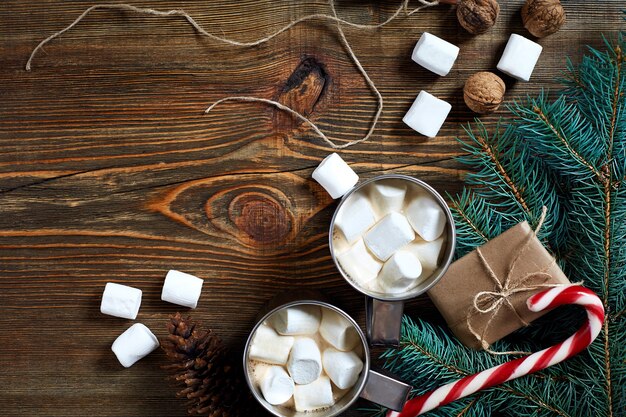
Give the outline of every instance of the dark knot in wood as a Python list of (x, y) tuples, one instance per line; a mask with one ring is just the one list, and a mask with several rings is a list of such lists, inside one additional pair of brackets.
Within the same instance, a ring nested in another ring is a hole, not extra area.
[(286, 239), (291, 231), (293, 221), (291, 213), (287, 210), (275, 199), (268, 195), (256, 192), (247, 192), (234, 198), (230, 204), (229, 209), (229, 216), (232, 222), (243, 232), (247, 235), (249, 239), (258, 244), (277, 243)]
[[(279, 102), (308, 117), (314, 110), (318, 103), (322, 98), (330, 83), (331, 79), (323, 64), (314, 57), (303, 57), (299, 64), (289, 76), (275, 98)], [(302, 121), (295, 119), (291, 116), (281, 111), (276, 111), (274, 121), (274, 127), (276, 131), (281, 132), (289, 131), (301, 125)]]

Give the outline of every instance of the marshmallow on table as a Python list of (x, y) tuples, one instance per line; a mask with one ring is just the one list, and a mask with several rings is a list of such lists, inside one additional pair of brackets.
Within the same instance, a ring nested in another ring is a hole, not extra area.
[(144, 325), (140, 323), (134, 324), (119, 336), (116, 339), (112, 345), (112, 350), (121, 364), (127, 368), (131, 366), (136, 362), (149, 354), (159, 346), (159, 342), (155, 335)]
[(415, 238), (415, 234), (406, 217), (401, 214), (396, 212), (392, 212), (379, 221), (376, 225), (367, 232), (364, 237), (364, 241), (368, 249), (380, 260), (385, 261), (395, 252), (410, 242)]
[(367, 197), (361, 194), (353, 194), (342, 207), (340, 213), (336, 218), (334, 224), (343, 234), (349, 243), (353, 243), (363, 235), (368, 229), (376, 223), (376, 216), (374, 210)]
[(171, 269), (166, 276), (162, 291), (161, 298), (164, 301), (183, 306), (195, 309), (201, 294), (203, 280), (195, 276)]
[(415, 241), (409, 244), (406, 248), (406, 250), (414, 254), (419, 260), (422, 266), (424, 278), (427, 272), (431, 273), (439, 266), (439, 260), (444, 241), (444, 237), (443, 236), (433, 241)]
[(451, 105), (445, 101), (438, 98), (422, 90), (419, 94), (410, 108), (403, 118), (403, 122), (422, 135), (432, 138), (436, 136), (448, 115), (451, 109)]
[(281, 336), (275, 332), (272, 328), (266, 325), (260, 325), (257, 329), (250, 345), (249, 352), (249, 359), (262, 362), (279, 365), (286, 365), (292, 347), (294, 343), (294, 337), (288, 336)]
[(409, 289), (415, 284), (422, 273), (422, 267), (418, 258), (410, 252), (405, 250), (402, 250), (395, 253), (384, 265), (380, 274), (381, 286), (385, 292), (395, 294), (403, 292)]
[(425, 68), (441, 76), (446, 76), (452, 67), (459, 53), (458, 47), (440, 38), (427, 32), (424, 32), (417, 43), (413, 51), (412, 56), (413, 61)]
[(433, 241), (442, 235), (447, 221), (445, 213), (437, 201), (430, 197), (425, 195), (421, 195), (412, 200), (408, 205), (405, 211), (407, 217), (410, 224), (417, 233), (426, 241)]
[(327, 376), (322, 376), (312, 383), (305, 385), (296, 385), (294, 391), (294, 400), (296, 411), (301, 412), (312, 411), (329, 407), (333, 405), (334, 401), (330, 380)]
[(312, 173), (312, 177), (328, 192), (333, 199), (339, 198), (353, 188), (358, 181), (359, 177), (337, 153), (332, 153), (324, 159)]
[(135, 320), (137, 316), (141, 303), (142, 295), (142, 291), (139, 289), (115, 283), (107, 283), (103, 293), (100, 309), (101, 313), (117, 317)]
[(370, 254), (364, 243), (362, 238), (348, 250), (338, 255), (337, 258), (344, 272), (352, 279), (361, 286), (365, 286), (376, 278), (383, 264), (380, 261)]
[(281, 366), (271, 366), (265, 372), (260, 382), (259, 386), (264, 398), (269, 404), (276, 405), (281, 404), (289, 400), (293, 396), (294, 390), (294, 381)]
[(323, 364), (325, 372), (339, 389), (347, 389), (351, 387), (356, 383), (363, 368), (363, 363), (359, 356), (353, 352), (344, 352), (331, 348), (326, 348), (323, 353)]
[(370, 192), (372, 203), (377, 212), (379, 217), (383, 217), (391, 212), (398, 212), (402, 210), (407, 188), (406, 184), (378, 183), (379, 184), (374, 184)]
[(354, 349), (360, 341), (360, 337), (352, 323), (338, 313), (330, 309), (323, 309), (322, 314), (322, 320), (319, 331), (320, 335), (331, 345), (337, 349), (344, 351), (349, 351)]
[(497, 66), (499, 70), (521, 81), (529, 81), (532, 73), (542, 51), (542, 46), (522, 36), (515, 34), (511, 34), (501, 58)]
[(298, 305), (300, 306), (289, 307), (281, 310), (274, 314), (271, 321), (274, 328), (280, 335), (296, 335), (315, 334), (318, 330), (321, 319), (321, 310), (319, 306), (313, 305)]
[(314, 382), (321, 374), (322, 369), (321, 354), (319, 348), (316, 342), (310, 338), (302, 337), (296, 339), (292, 347), (290, 355), (287, 364), (287, 368), (292, 378), (296, 384), (304, 385)]

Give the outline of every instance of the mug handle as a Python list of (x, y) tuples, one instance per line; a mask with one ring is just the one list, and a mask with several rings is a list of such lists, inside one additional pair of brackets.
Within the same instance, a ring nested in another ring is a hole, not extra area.
[(411, 386), (375, 371), (369, 370), (366, 384), (360, 395), (361, 398), (368, 400), (394, 411), (401, 411), (413, 387)]
[(399, 347), (404, 301), (383, 301), (367, 296), (365, 297), (366, 305), (366, 332), (368, 340), (371, 346)]

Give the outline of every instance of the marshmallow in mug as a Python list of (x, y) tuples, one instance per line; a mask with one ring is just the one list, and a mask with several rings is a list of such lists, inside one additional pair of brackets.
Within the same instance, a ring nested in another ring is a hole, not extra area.
[(521, 81), (529, 81), (532, 73), (542, 51), (542, 46), (520, 35), (515, 34), (511, 34), (497, 67), (501, 71)]
[(117, 317), (134, 320), (137, 316), (141, 304), (142, 296), (142, 291), (136, 288), (124, 285), (113, 283), (106, 283), (102, 297), (100, 309), (101, 313)]
[(344, 252), (337, 255), (337, 259), (346, 274), (362, 286), (366, 286), (372, 281), (376, 279), (383, 264), (370, 253), (366, 247), (363, 239), (359, 239), (352, 247)]
[(425, 195), (420, 195), (410, 202), (406, 208), (406, 214), (408, 221), (413, 229), (426, 241), (433, 241), (442, 235), (447, 221), (446, 215), (438, 203), (432, 197)]
[(294, 390), (294, 381), (281, 366), (274, 365), (268, 368), (263, 375), (259, 385), (262, 395), (269, 404), (276, 405), (282, 404), (289, 400), (293, 396)]
[(195, 276), (171, 269), (166, 276), (162, 291), (161, 298), (164, 301), (190, 308), (195, 309), (201, 294), (203, 280)]
[(329, 309), (322, 309), (322, 320), (319, 331), (320, 335), (331, 345), (337, 349), (343, 351), (349, 351), (354, 349), (360, 341), (360, 338), (352, 323), (351, 323), (338, 313)]
[(401, 250), (394, 253), (392, 257), (385, 263), (380, 273), (381, 286), (386, 293), (395, 294), (405, 292), (415, 285), (422, 273), (422, 267), (420, 261), (412, 252)]
[(280, 365), (284, 365), (288, 362), (289, 355), (295, 340), (293, 336), (281, 336), (272, 328), (267, 325), (260, 325), (256, 331), (249, 348), (249, 355), (250, 359), (272, 364)]
[(309, 335), (317, 333), (320, 325), (321, 317), (321, 310), (319, 306), (313, 305), (301, 305), (283, 309), (277, 312), (271, 319), (271, 323), (276, 331), (282, 335)]
[(306, 385), (296, 385), (294, 391), (294, 400), (296, 411), (301, 412), (312, 411), (329, 407), (333, 405), (335, 401), (334, 401), (330, 379), (326, 376), (321, 376), (318, 379), (311, 383)]
[(322, 371), (322, 363), (320, 350), (315, 340), (307, 337), (298, 337), (295, 341), (292, 347), (290, 355), (287, 364), (287, 368), (293, 380), (297, 384), (304, 385), (309, 384), (318, 379)]
[(365, 246), (381, 261), (385, 261), (391, 257), (396, 251), (415, 239), (415, 234), (413, 229), (407, 220), (407, 218), (401, 214), (393, 211), (382, 219), (364, 235)]
[(358, 181), (359, 177), (337, 153), (332, 153), (325, 158), (312, 173), (312, 177), (326, 190), (333, 199), (339, 198), (348, 192)]
[(340, 389), (348, 389), (355, 385), (363, 368), (363, 362), (356, 353), (352, 351), (348, 352), (344, 352), (331, 347), (324, 350), (323, 355), (323, 364), (324, 370), (334, 384)]
[(346, 201), (346, 206), (343, 211), (344, 215), (337, 216), (335, 220), (335, 226), (342, 232), (348, 243), (352, 244), (357, 240), (376, 223), (377, 217), (373, 207), (366, 195), (357, 194), (353, 196), (348, 203)]
[(398, 212), (402, 211), (407, 190), (406, 184), (400, 183), (374, 183), (370, 192), (370, 199), (379, 219), (392, 212)]
[(412, 60), (423, 67), (440, 76), (446, 76), (451, 69), (459, 53), (458, 47), (440, 38), (427, 32), (424, 32), (417, 43), (412, 54)]
[(402, 121), (414, 130), (423, 135), (431, 138), (436, 137), (441, 127), (445, 121), (451, 109), (451, 105), (445, 101), (438, 98), (422, 90), (417, 97), (412, 105), (403, 118)]
[(405, 250), (414, 254), (419, 260), (421, 264), (424, 276), (431, 273), (436, 269), (439, 264), (439, 260), (442, 251), (444, 240), (443, 236), (433, 241), (417, 240), (406, 246)]
[(146, 356), (159, 346), (159, 342), (155, 335), (144, 325), (140, 323), (136, 323), (130, 327), (119, 336), (115, 340), (111, 348), (114, 353), (121, 364), (127, 368), (131, 366), (139, 360)]

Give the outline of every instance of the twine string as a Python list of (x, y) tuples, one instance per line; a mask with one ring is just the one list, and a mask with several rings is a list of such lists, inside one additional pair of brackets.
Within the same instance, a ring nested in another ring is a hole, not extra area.
[[(501, 308), (505, 306), (511, 310), (519, 322), (525, 327), (529, 324), (519, 313), (510, 300), (512, 296), (519, 293), (545, 288), (559, 287), (564, 284), (550, 284), (546, 283), (552, 276), (547, 272), (555, 265), (556, 261), (553, 257), (551, 262), (540, 270), (528, 273), (517, 279), (512, 279), (517, 264), (543, 226), (547, 213), (547, 208), (544, 206), (536, 228), (529, 233), (520, 248), (515, 253), (513, 260), (509, 265), (503, 280), (499, 279), (485, 258), (480, 248), (476, 248), (477, 255), (484, 269), (494, 285), (494, 291), (481, 291), (474, 296), (473, 303), (466, 317), (466, 323), (469, 330), (480, 343), (484, 350), (494, 355), (527, 355), (533, 353), (522, 351), (506, 351), (500, 352), (491, 350), (485, 338), (486, 333), (497, 316)], [(491, 314), (480, 333), (473, 327), (471, 317), (476, 313)]]
[(150, 8), (144, 8), (126, 4), (99, 4), (92, 6), (87, 9), (65, 28), (52, 34), (38, 44), (31, 53), (25, 67), (26, 71), (31, 71), (32, 62), (36, 54), (48, 43), (74, 27), (89, 14), (96, 10), (113, 9), (160, 17), (182, 17), (200, 34), (213, 40), (234, 46), (245, 47), (257, 46), (267, 42), (301, 23), (312, 20), (322, 20), (335, 22), (342, 45), (364, 79), (367, 85), (376, 97), (377, 103), (377, 109), (366, 134), (361, 138), (339, 145), (327, 137), (310, 119), (296, 111), (274, 100), (250, 96), (229, 96), (216, 101), (204, 111), (206, 115), (219, 104), (229, 101), (251, 102), (262, 103), (273, 106), (306, 123), (326, 143), (334, 149), (342, 149), (368, 140), (373, 134), (382, 113), (384, 102), (383, 97), (372, 80), (364, 69), (345, 36), (342, 25), (358, 29), (376, 29), (381, 28), (393, 21), (403, 12), (406, 16), (410, 16), (425, 8), (439, 4), (439, 0), (418, 0), (421, 5), (411, 10), (408, 8), (410, 0), (403, 0), (401, 4), (392, 15), (382, 22), (377, 24), (358, 24), (338, 17), (335, 7), (334, 0), (328, 0), (333, 15), (321, 13), (307, 15), (292, 21), (281, 28), (265, 37), (252, 41), (237, 41), (224, 36), (219, 36), (211, 33), (193, 19), (193, 17), (183, 10), (177, 9), (163, 11)]

